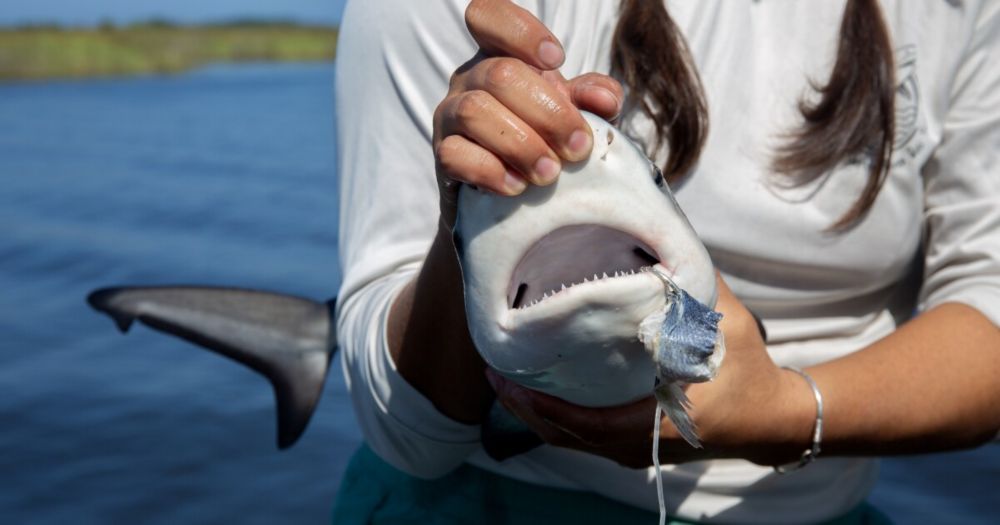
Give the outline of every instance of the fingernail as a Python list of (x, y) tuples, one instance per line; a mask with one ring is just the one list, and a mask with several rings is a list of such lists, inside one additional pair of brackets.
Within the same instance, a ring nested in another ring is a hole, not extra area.
[(505, 178), (504, 183), (506, 188), (511, 194), (516, 195), (521, 193), (526, 189), (527, 185), (525, 181), (522, 178), (507, 171), (505, 174)]
[(592, 146), (592, 138), (590, 134), (582, 130), (576, 130), (571, 135), (568, 144), (569, 149), (574, 153), (582, 155), (586, 153)]
[(555, 180), (559, 173), (561, 168), (558, 162), (546, 156), (543, 156), (537, 160), (534, 166), (534, 171), (538, 176), (541, 183), (545, 184), (550, 183)]
[(557, 68), (562, 65), (565, 57), (562, 48), (550, 40), (543, 40), (539, 46), (538, 53), (539, 58), (543, 64), (553, 69)]

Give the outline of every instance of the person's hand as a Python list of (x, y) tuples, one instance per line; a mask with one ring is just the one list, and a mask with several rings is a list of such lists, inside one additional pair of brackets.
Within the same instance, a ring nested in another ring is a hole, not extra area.
[(433, 144), (441, 196), (442, 220), (449, 228), (453, 226), (458, 183), (467, 183), (499, 194), (514, 195), (522, 192), (528, 184), (550, 185), (558, 175), (563, 161), (580, 161), (588, 156), (593, 144), (590, 128), (578, 111), (584, 109), (608, 119), (615, 118), (621, 109), (623, 91), (618, 82), (605, 75), (590, 72), (567, 81), (557, 70), (564, 60), (562, 46), (552, 33), (532, 14), (507, 0), (473, 0), (466, 10), (466, 23), (471, 34), (480, 46), (480, 51), (453, 74), (448, 94), (435, 110)]
[[(689, 411), (705, 448), (694, 449), (681, 438), (665, 415), (661, 424), (660, 460), (666, 463), (677, 463), (708, 458), (744, 458), (768, 466), (793, 461), (808, 447), (815, 415), (815, 403), (809, 387), (797, 374), (780, 369), (770, 360), (754, 318), (719, 277), (719, 300), (716, 308), (724, 315), (721, 325), (725, 337), (727, 352), (717, 377), (711, 382), (691, 385), (686, 391), (693, 405)], [(652, 464), (651, 452), (656, 401), (650, 397), (622, 406), (603, 408), (584, 408), (518, 385), (488, 369), (487, 376), (503, 405), (526, 423), (547, 443), (600, 455), (632, 468), (642, 468)]]
[[(548, 183), (558, 173), (562, 160), (580, 160), (589, 155), (592, 142), (590, 130), (576, 106), (611, 119), (619, 113), (623, 94), (617, 82), (604, 75), (588, 74), (566, 81), (556, 70), (564, 59), (561, 44), (535, 16), (506, 0), (472, 0), (466, 12), (467, 27), (482, 49), (452, 75), (448, 95), (435, 110), (433, 142), (440, 196), (441, 222), (418, 276), (401, 291), (391, 309), (386, 332), (391, 355), (401, 375), (431, 401), (440, 412), (455, 420), (471, 424), (481, 423), (495, 398), (483, 372), (485, 365), (468, 333), (461, 275), (452, 236), (455, 220), (458, 188), (461, 182), (477, 185), (484, 190), (505, 194), (520, 193), (527, 182)], [(440, 379), (443, 372), (450, 380)]]

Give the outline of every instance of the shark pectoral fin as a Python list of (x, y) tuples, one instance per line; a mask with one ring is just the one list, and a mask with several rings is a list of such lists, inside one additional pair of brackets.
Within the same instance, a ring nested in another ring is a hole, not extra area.
[(237, 361), (266, 376), (274, 388), (278, 417), (278, 447), (283, 450), (295, 443), (306, 427), (319, 400), (336, 343), (333, 300), (323, 303), (297, 297), (260, 291), (210, 287), (120, 287), (96, 290), (86, 298), (92, 307), (111, 316), (121, 331), (125, 332), (137, 320), (157, 330), (172, 334)]
[(481, 427), (481, 442), (486, 453), (493, 459), (497, 461), (502, 461), (514, 456), (527, 452), (543, 444), (543, 440), (523, 422), (504, 408), (500, 402), (494, 402), (487, 419)]

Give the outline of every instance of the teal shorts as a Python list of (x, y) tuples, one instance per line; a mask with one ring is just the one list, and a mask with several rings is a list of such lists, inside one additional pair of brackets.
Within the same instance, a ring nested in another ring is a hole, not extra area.
[[(338, 525), (384, 524), (419, 525), (494, 524), (547, 525), (564, 523), (576, 525), (627, 525), (631, 524), (652, 525), (658, 523), (659, 515), (591, 493), (535, 485), (500, 476), (467, 464), (439, 479), (423, 480), (399, 471), (379, 458), (366, 444), (354, 454), (343, 478), (333, 512), (333, 524)], [(890, 525), (891, 521), (871, 505), (863, 503), (847, 514), (824, 525)], [(695, 523), (679, 519), (667, 519), (671, 525), (686, 525)]]

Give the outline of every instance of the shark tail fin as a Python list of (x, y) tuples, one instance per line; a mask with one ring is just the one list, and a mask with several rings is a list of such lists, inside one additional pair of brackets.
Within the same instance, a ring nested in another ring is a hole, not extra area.
[(680, 383), (676, 382), (665, 382), (655, 388), (654, 393), (659, 405), (664, 411), (685, 441), (695, 448), (702, 448), (695, 426), (687, 411), (691, 407), (691, 403)]
[(273, 386), (277, 405), (277, 441), (279, 449), (286, 449), (296, 442), (305, 429), (319, 400), (336, 344), (333, 300), (323, 303), (292, 296), (245, 289), (187, 286), (162, 287), (119, 287), (96, 290), (86, 300), (95, 309), (109, 315), (123, 333), (137, 320), (159, 331), (174, 335), (237, 361), (267, 377)]

